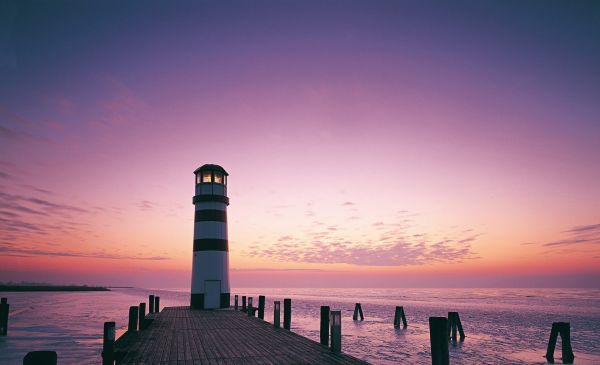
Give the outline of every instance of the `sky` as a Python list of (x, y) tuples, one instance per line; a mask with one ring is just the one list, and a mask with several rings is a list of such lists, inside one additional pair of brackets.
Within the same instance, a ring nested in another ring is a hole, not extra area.
[(194, 170), (205, 163), (219, 164), (228, 171), (228, 224), (232, 287), (599, 287), (600, 278), (600, 3), (593, 1), (309, 1), (4, 1), (0, 2), (0, 281), (189, 288), (192, 258)]

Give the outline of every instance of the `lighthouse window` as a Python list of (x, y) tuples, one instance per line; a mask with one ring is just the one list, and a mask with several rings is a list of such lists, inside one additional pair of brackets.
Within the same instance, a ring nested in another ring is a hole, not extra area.
[(203, 172), (203, 175), (202, 182), (206, 183), (210, 183), (211, 181), (211, 172), (209, 171), (207, 172)]
[(199, 184), (201, 181), (201, 176), (200, 174), (196, 174), (196, 184)]
[(215, 172), (214, 177), (214, 182), (218, 184), (223, 184), (223, 177), (222, 173), (218, 172)]

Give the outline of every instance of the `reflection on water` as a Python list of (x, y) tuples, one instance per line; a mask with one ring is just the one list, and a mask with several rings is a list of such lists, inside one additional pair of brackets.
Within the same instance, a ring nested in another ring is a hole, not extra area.
[[(600, 342), (596, 339), (600, 330), (600, 291), (587, 289), (254, 289), (244, 288), (232, 292), (256, 297), (261, 294), (267, 296), (265, 320), (272, 322), (273, 301), (292, 297), (292, 330), (315, 341), (319, 340), (319, 307), (324, 304), (342, 312), (342, 351), (376, 364), (408, 363), (413, 364), (430, 364), (428, 322), (428, 316), (446, 316), (448, 311), (459, 311), (467, 339), (450, 345), (451, 362), (465, 364), (498, 363), (525, 364), (545, 364), (544, 356), (552, 322), (557, 321), (571, 322), (572, 341), (576, 364), (600, 364)], [(116, 321), (119, 334), (125, 331), (129, 306), (145, 301), (151, 293), (161, 296), (161, 306), (188, 305), (188, 289), (174, 290), (116, 289), (110, 292), (4, 293), (11, 305), (8, 337), (0, 338), (0, 364), (20, 364), (24, 355), (31, 350), (56, 350), (61, 364), (96, 363), (100, 360), (103, 321)], [(392, 326), (395, 305), (404, 305), (408, 322), (408, 329), (396, 329)], [(365, 317), (365, 321), (352, 321), (354, 302), (361, 302)], [(560, 359), (560, 339), (555, 358)]]

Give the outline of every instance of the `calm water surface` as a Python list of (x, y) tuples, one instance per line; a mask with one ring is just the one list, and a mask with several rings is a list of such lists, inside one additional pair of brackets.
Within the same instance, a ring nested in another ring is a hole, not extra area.
[[(329, 305), (331, 310), (342, 310), (343, 351), (375, 364), (430, 364), (428, 325), (428, 316), (446, 316), (448, 311), (458, 311), (467, 337), (464, 342), (450, 345), (451, 364), (545, 364), (544, 356), (552, 321), (571, 321), (572, 342), (577, 364), (600, 364), (600, 290), (586, 289), (287, 289), (253, 289), (245, 288), (231, 292), (256, 297), (261, 294), (268, 296), (265, 320), (272, 322), (272, 301), (292, 297), (292, 330), (315, 341), (319, 339), (319, 314), (321, 305)], [(21, 364), (24, 355), (31, 350), (57, 350), (60, 364), (94, 364), (100, 361), (103, 321), (116, 321), (119, 334), (126, 330), (128, 307), (147, 300), (149, 293), (161, 296), (161, 306), (187, 305), (189, 298), (188, 290), (140, 289), (114, 289), (108, 292), (1, 293), (9, 298), (11, 306), (8, 337), (0, 337), (0, 364)], [(408, 329), (394, 329), (392, 323), (396, 304), (404, 306), (408, 322)], [(362, 302), (365, 321), (352, 321), (354, 302)], [(560, 339), (555, 357), (560, 359)]]

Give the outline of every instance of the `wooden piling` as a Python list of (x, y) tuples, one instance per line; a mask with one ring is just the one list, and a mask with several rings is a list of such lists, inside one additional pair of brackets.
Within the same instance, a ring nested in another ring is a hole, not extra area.
[(360, 315), (360, 320), (363, 321), (364, 319), (364, 317), (361, 305), (360, 303), (356, 303), (355, 306), (353, 317), (353, 320), (357, 320), (358, 318), (359, 313)]
[(57, 353), (54, 351), (34, 351), (27, 353), (23, 359), (23, 365), (41, 365), (39, 364), (48, 365), (57, 365)]
[(290, 298), (286, 298), (285, 300), (284, 298), (284, 329), (290, 330), (291, 326), (291, 300)]
[(564, 364), (572, 364), (574, 360), (574, 356), (571, 345), (570, 334), (570, 322), (554, 322), (552, 325), (551, 333), (547, 349), (546, 358), (549, 363), (554, 363), (554, 354), (557, 338), (560, 333), (562, 343), (562, 358)]
[(245, 312), (246, 310), (246, 296), (242, 296), (242, 311)]
[(275, 301), (274, 304), (274, 321), (273, 319), (274, 327), (276, 328), (280, 328), (280, 301)]
[(234, 310), (237, 311), (238, 309), (238, 295), (235, 295), (234, 298)]
[(103, 341), (102, 362), (103, 365), (114, 365), (114, 354), (115, 332), (115, 322), (105, 322), (104, 325)]
[(138, 327), (140, 331), (145, 329), (145, 320), (146, 312), (145, 314), (146, 307), (146, 303), (140, 303), (139, 306), (139, 312), (138, 310), (139, 320)]
[(160, 312), (160, 298), (159, 296), (155, 296), (155, 303), (154, 310), (156, 313)]
[(150, 314), (154, 313), (154, 303), (155, 305), (154, 298), (156, 296), (152, 295), (149, 295), (148, 308), (148, 313)]
[(7, 298), (2, 298), (2, 300), (0, 303), (0, 336), (7, 336), (8, 329), (8, 325), (10, 306), (7, 301)]
[(407, 322), (403, 306), (396, 306), (394, 320), (394, 325), (395, 329), (400, 327), (400, 323), (402, 320), (403, 328), (407, 328)]
[(432, 365), (449, 365), (449, 360), (448, 337), (447, 335), (448, 319), (444, 317), (429, 317), (430, 342)]
[(248, 297), (248, 302), (247, 315), (250, 316), (254, 316), (253, 307), (253, 297)]
[(457, 328), (459, 333), (461, 342), (465, 339), (465, 335), (463, 329), (458, 312), (448, 312), (448, 324), (447, 333), (448, 337), (455, 341), (457, 340)]
[(329, 324), (330, 310), (330, 306), (320, 306), (320, 342), (322, 345), (329, 346), (329, 330), (330, 322)]
[(258, 311), (258, 318), (264, 320), (265, 299), (265, 296), (261, 296), (263, 295), (259, 296)]
[(138, 311), (138, 307), (136, 306), (130, 306), (129, 310), (128, 327), (128, 332), (136, 332), (138, 328), (138, 318), (139, 316)]
[(341, 342), (341, 311), (331, 311), (331, 348), (332, 352), (336, 353), (340, 353), (342, 345)]

